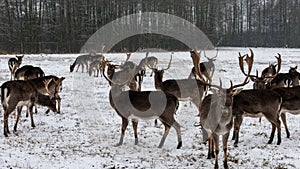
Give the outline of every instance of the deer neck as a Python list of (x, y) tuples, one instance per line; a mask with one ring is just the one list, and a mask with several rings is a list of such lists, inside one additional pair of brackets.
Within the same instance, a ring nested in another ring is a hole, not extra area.
[(157, 89), (161, 89), (163, 75), (159, 72), (155, 72), (154, 76), (155, 82), (155, 88)]

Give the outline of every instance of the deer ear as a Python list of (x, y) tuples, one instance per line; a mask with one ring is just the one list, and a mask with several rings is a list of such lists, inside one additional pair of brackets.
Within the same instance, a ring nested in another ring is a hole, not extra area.
[(297, 66), (295, 66), (295, 69), (297, 69)]

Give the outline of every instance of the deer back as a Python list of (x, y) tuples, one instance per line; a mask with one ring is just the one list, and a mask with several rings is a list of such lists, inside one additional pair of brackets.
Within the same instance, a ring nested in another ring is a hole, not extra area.
[(267, 89), (263, 89), (259, 90), (244, 90), (239, 93), (239, 94), (234, 96), (233, 109), (233, 114), (236, 115), (241, 115), (236, 113), (240, 112), (245, 112), (247, 115), (257, 117), (259, 113), (261, 113), (278, 112), (280, 108), (282, 101), (281, 97), (277, 92)]

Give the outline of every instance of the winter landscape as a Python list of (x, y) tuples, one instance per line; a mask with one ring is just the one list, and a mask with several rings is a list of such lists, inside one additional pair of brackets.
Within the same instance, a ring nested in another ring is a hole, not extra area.
[[(18, 136), (11, 133), (7, 139), (3, 134), (3, 110), (1, 105), (0, 118), (0, 168), (130, 168), (157, 168), (161, 169), (178, 168), (186, 169), (203, 168), (212, 168), (214, 164), (214, 159), (207, 159), (208, 146), (202, 143), (202, 135), (200, 127), (194, 127), (199, 121), (198, 112), (195, 106), (189, 102), (180, 102), (179, 109), (176, 114), (176, 119), (181, 126), (183, 145), (181, 149), (176, 149), (177, 141), (176, 131), (172, 128), (162, 148), (157, 148), (164, 130), (162, 124), (155, 128), (153, 120), (139, 122), (138, 130), (139, 144), (135, 146), (131, 123), (127, 129), (123, 145), (116, 147), (120, 137), (121, 119), (111, 107), (108, 98), (110, 87), (107, 81), (102, 77), (96, 77), (90, 76), (86, 73), (81, 73), (81, 68), (76, 72), (70, 73), (69, 67), (80, 54), (35, 54), (29, 55), (25, 54), (22, 65), (32, 65), (41, 67), (47, 75), (54, 75), (67, 78), (63, 81), (63, 88), (60, 94), (62, 101), (61, 115), (51, 112), (45, 115), (46, 107), (38, 107), (38, 113), (33, 115), (37, 127), (31, 128), (30, 119), (25, 117), (25, 107), (18, 128)], [(276, 145), (276, 136), (272, 144), (267, 144), (271, 129), (271, 125), (264, 117), (261, 122), (256, 118), (245, 117), (241, 127), (239, 147), (234, 147), (231, 138), (228, 144), (229, 162), (229, 168), (300, 168), (300, 134), (299, 125), (300, 117), (287, 113), (287, 122), (292, 136), (287, 139), (283, 125), (281, 126), (282, 132), (282, 145)], [(249, 48), (239, 48), (227, 47), (220, 48), (215, 62), (216, 70), (213, 79), (213, 84), (218, 84), (218, 79), (221, 78), (225, 87), (229, 87), (229, 80), (236, 84), (245, 80), (238, 66), (238, 52), (244, 54), (249, 53)], [(279, 52), (282, 56), (281, 72), (287, 72), (291, 66), (300, 66), (300, 49), (284, 48), (252, 48), (255, 54), (252, 75), (256, 69), (260, 72), (271, 63), (276, 63), (275, 55)], [(165, 71), (164, 79), (178, 79), (187, 78), (193, 65), (189, 52), (174, 52), (171, 66), (169, 70)], [(15, 55), (0, 55), (0, 84), (10, 79), (10, 73), (7, 64), (7, 60)], [(150, 53), (158, 58), (158, 68), (166, 68), (170, 58), (171, 52), (163, 52), (159, 53)], [(142, 85), (142, 90), (155, 90), (153, 77), (149, 77), (151, 71), (147, 70), (147, 74)], [(126, 59), (125, 53), (103, 54), (108, 59), (118, 64)], [(130, 59), (138, 63), (141, 59), (145, 57), (145, 53), (133, 53)], [(14, 112), (9, 118), (9, 127), (12, 131), (16, 116)], [(216, 50), (207, 50), (206, 55), (211, 58), (216, 55)], [(220, 150), (219, 164), (222, 169), (223, 151)], [(243, 88), (252, 88), (252, 81)], [(200, 61), (207, 61), (203, 56)]]

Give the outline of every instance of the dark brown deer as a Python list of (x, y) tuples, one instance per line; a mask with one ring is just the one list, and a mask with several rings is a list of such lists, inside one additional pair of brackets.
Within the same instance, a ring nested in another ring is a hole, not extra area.
[(299, 86), (300, 74), (297, 70), (297, 66), (293, 67), (290, 67), (289, 71), (289, 75), (291, 82), (291, 86)]
[[(239, 131), (244, 117), (260, 117), (264, 116), (272, 125), (272, 129), (270, 137), (268, 144), (271, 144), (274, 138), (275, 131), (277, 127), (278, 138), (277, 141), (278, 146), (281, 142), (281, 132), (279, 116), (282, 100), (281, 96), (277, 92), (267, 89), (256, 90), (251, 88), (250, 90), (243, 90), (238, 94), (234, 96), (233, 108), (234, 122), (234, 130), (233, 134), (234, 146), (237, 146), (239, 137)], [(243, 66), (243, 56), (239, 56), (239, 60), (241, 71), (245, 74)], [(253, 63), (253, 59), (254, 55), (251, 54), (251, 58), (246, 54), (246, 60), (247, 64)]]
[[(209, 61), (205, 62), (201, 62), (200, 65), (200, 70), (203, 75), (206, 79), (207, 80), (208, 80), (210, 84), (211, 82), (211, 80), (214, 73), (215, 69), (214, 61), (216, 61), (217, 53), (218, 55), (218, 49), (216, 55), (214, 57), (210, 58), (207, 57), (205, 53), (205, 49), (204, 52), (204, 57)], [(196, 72), (195, 67), (193, 67), (189, 76), (188, 79), (190, 79), (194, 77), (196, 80), (198, 77), (198, 76)], [(197, 54), (201, 55), (201, 51)]]
[[(272, 83), (272, 81), (276, 81), (278, 80), (272, 80), (281, 76), (281, 75), (279, 72), (281, 68), (281, 56), (279, 53), (277, 58), (275, 55), (275, 57), (277, 60), (277, 64), (274, 65), (272, 64), (267, 68), (264, 69), (261, 75), (261, 77), (258, 76), (258, 71), (256, 71), (256, 75), (250, 75), (250, 79), (254, 82), (253, 87), (255, 89), (263, 89), (270, 88)], [(279, 84), (284, 84), (284, 82), (283, 78), (279, 78), (278, 83)], [(275, 87), (275, 85), (272, 86)], [(277, 70), (276, 68), (277, 65)], [(276, 86), (278, 86), (277, 84)]]
[(293, 86), (295, 87), (287, 88), (283, 88), (285, 87), (280, 88), (276, 88), (272, 89), (274, 91), (278, 93), (281, 97), (282, 98), (281, 111), (280, 116), (281, 114), (281, 119), (284, 125), (286, 132), (287, 138), (291, 137), (290, 136), (290, 132), (289, 132), (286, 120), (286, 113), (288, 112), (294, 115), (299, 115), (300, 113), (300, 86)]
[[(233, 123), (233, 113), (232, 108), (234, 100), (233, 97), (242, 91), (242, 89), (235, 89), (241, 87), (245, 85), (249, 82), (247, 76), (242, 84), (233, 85), (231, 81), (231, 87), (227, 89), (223, 89), (221, 81), (220, 82), (220, 86), (213, 85), (207, 84), (218, 89), (218, 91), (213, 94), (207, 95), (204, 99), (201, 105), (198, 107), (200, 119), (201, 124), (208, 136), (208, 142), (209, 140), (208, 149), (208, 159), (215, 158), (215, 168), (219, 168), (218, 164), (219, 144), (219, 136), (222, 136), (223, 147), (224, 155), (224, 159), (223, 164), (226, 169), (228, 168), (227, 159), (227, 144), (229, 136)], [(195, 64), (196, 71), (199, 76), (201, 76), (201, 72), (198, 64)], [(252, 65), (253, 64), (249, 63), (248, 70), (248, 76), (251, 71)], [(216, 155), (215, 157), (214, 153), (214, 146)]]
[(1, 89), (1, 101), (4, 111), (4, 134), (7, 138), (9, 133), (8, 122), (8, 118), (12, 111), (17, 107), (18, 111), (18, 114), (14, 129), (15, 134), (17, 130), (17, 124), (21, 114), (21, 107), (24, 105), (28, 106), (30, 112), (31, 120), (31, 127), (35, 127), (33, 119), (32, 108), (34, 104), (38, 99), (38, 93), (44, 94), (48, 94), (50, 98), (56, 98), (57, 93), (60, 88), (61, 83), (64, 78), (60, 78), (56, 81), (55, 79), (51, 78), (46, 79), (43, 77), (30, 80), (22, 80), (8, 81), (2, 84)]
[(8, 61), (8, 66), (11, 73), (11, 79), (10, 79), (11, 81), (13, 77), (15, 73), (15, 72), (20, 66), (22, 62), (22, 60), (24, 56), (25, 55), (20, 55), (22, 56), (16, 56), (16, 58), (10, 58)]
[[(155, 87), (157, 90), (161, 90), (172, 94), (176, 97), (177, 97), (179, 101), (190, 101), (198, 107), (202, 100), (204, 95), (204, 93), (207, 89), (208, 86), (204, 83), (203, 84), (203, 80), (195, 79), (170, 79), (163, 81), (163, 77), (164, 71), (169, 69), (171, 64), (172, 58), (172, 54), (167, 68), (164, 68), (160, 70), (153, 68), (149, 67), (154, 71), (154, 77)], [(193, 62), (197, 62), (199, 64), (200, 60), (200, 56), (193, 50), (190, 51)]]
[[(117, 82), (115, 78), (108, 78), (105, 74), (103, 69), (103, 75), (109, 83), (111, 81), (111, 88), (109, 96), (110, 104), (112, 108), (114, 108), (117, 113), (122, 119), (122, 124), (120, 142), (116, 145), (118, 146), (122, 145), (126, 129), (128, 125), (128, 120), (132, 119), (133, 128), (134, 132), (135, 140), (135, 145), (139, 144), (138, 143), (138, 139), (137, 132), (138, 120), (142, 119), (143, 120), (154, 119), (159, 118), (165, 127), (165, 131), (161, 140), (158, 147), (161, 148), (163, 145), (171, 127), (174, 127), (177, 133), (178, 141), (177, 149), (181, 148), (182, 144), (182, 140), (181, 136), (180, 125), (176, 121), (174, 117), (179, 105), (178, 101), (176, 97), (166, 92), (160, 91), (135, 91), (131, 90), (127, 91), (122, 91), (122, 87), (126, 84), (131, 80), (130, 78), (124, 81), (118, 80)], [(127, 72), (131, 75), (129, 77), (133, 76), (135, 72), (133, 69), (131, 72)]]
[(37, 67), (30, 65), (24, 65), (15, 72), (14, 78), (18, 80), (25, 80), (41, 77), (45, 76), (45, 74), (43, 70), (39, 67)]

